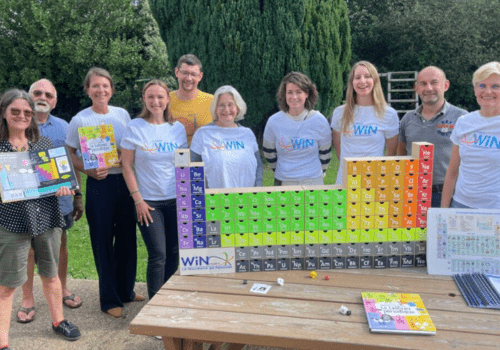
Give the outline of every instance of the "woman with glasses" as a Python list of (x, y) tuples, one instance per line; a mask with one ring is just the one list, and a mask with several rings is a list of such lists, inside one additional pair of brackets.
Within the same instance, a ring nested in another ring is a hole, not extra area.
[[(33, 245), (37, 260), (38, 270), (46, 297), (52, 321), (52, 329), (59, 335), (68, 340), (76, 340), (80, 338), (80, 333), (77, 327), (70, 322), (64, 319), (62, 307), (62, 289), (58, 274), (58, 264), (61, 240), (61, 229), (65, 224), (57, 198), (53, 196), (6, 203), (0, 200), (0, 349), (8, 349), (8, 337), (14, 290), (25, 283), (27, 279), (27, 264), (29, 249)], [(37, 124), (33, 117), (34, 103), (26, 92), (16, 89), (11, 89), (3, 93), (0, 99), (0, 152), (24, 152), (40, 150), (46, 150), (53, 147), (52, 143), (49, 139), (40, 136)], [(71, 195), (75, 193), (66, 187), (62, 187), (57, 191), (56, 196)], [(6, 170), (0, 167), (0, 171), (5, 174)]]
[(239, 93), (234, 87), (226, 85), (218, 88), (214, 95), (210, 109), (214, 123), (204, 126), (197, 130), (193, 137), (191, 145), (191, 161), (196, 162), (201, 161), (205, 162), (205, 176), (208, 188), (253, 187), (262, 185), (263, 170), (256, 139), (251, 129), (242, 126), (237, 122), (243, 119), (247, 109), (246, 104)]
[(481, 106), (479, 110), (459, 117), (452, 132), (451, 139), (454, 144), (450, 161), (444, 182), (441, 207), (488, 209), (500, 209), (500, 174), (498, 170), (500, 166), (500, 62), (490, 62), (480, 67), (473, 75), (472, 81), (477, 102)]

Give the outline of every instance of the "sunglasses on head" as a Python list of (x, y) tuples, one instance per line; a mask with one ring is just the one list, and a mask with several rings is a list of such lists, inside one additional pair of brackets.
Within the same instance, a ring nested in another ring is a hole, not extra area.
[(42, 96), (44, 94), (47, 99), (51, 99), (55, 98), (55, 95), (49, 92), (45, 92), (38, 90), (34, 90), (33, 92), (33, 96), (38, 97)]
[(33, 116), (33, 112), (30, 110), (25, 110), (23, 111), (18, 109), (12, 108), (11, 110), (10, 108), (10, 112), (13, 116), (17, 116), (21, 115), (22, 112), (26, 118), (31, 118)]

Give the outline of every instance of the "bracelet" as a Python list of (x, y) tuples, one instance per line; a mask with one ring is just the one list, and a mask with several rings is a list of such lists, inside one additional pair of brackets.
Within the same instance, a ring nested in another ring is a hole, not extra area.
[(78, 192), (74, 194), (74, 197), (82, 197), (82, 193), (80, 192)]
[(143, 202), (144, 201), (142, 198), (138, 201), (134, 202), (135, 205), (137, 205)]
[(130, 196), (131, 196), (135, 193), (139, 192), (139, 190), (137, 189), (135, 190), (134, 190), (130, 192)]

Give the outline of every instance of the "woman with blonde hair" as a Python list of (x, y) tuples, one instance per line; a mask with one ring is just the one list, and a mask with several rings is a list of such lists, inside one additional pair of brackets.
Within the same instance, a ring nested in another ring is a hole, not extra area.
[(399, 127), (399, 119), (396, 111), (392, 108), (387, 106), (382, 89), (378, 73), (374, 65), (366, 61), (360, 61), (353, 66), (349, 75), (349, 80), (346, 95), (346, 103), (333, 111), (331, 126), (333, 130), (333, 143), (339, 163), (339, 167), (336, 184), (343, 184), (343, 158), (350, 157), (366, 157), (370, 156), (379, 157), (384, 155), (384, 148), (386, 157), (396, 155)]
[(168, 86), (162, 80), (152, 80), (144, 85), (142, 96), (143, 108), (139, 116), (128, 124), (125, 134), (121, 142), (123, 174), (129, 191), (134, 201), (139, 227), (148, 251), (147, 281), (148, 293), (150, 300), (162, 286), (177, 270), (179, 257), (178, 240), (176, 225), (176, 202), (174, 157), (176, 148), (187, 148), (187, 140), (185, 128), (180, 122), (174, 122), (170, 109), (170, 99)]
[(498, 170), (500, 163), (500, 62), (490, 62), (480, 67), (473, 75), (474, 94), (481, 109), (458, 118), (450, 138), (454, 144), (449, 165), (447, 171), (443, 188), (441, 207), (485, 209), (500, 209), (500, 174)]

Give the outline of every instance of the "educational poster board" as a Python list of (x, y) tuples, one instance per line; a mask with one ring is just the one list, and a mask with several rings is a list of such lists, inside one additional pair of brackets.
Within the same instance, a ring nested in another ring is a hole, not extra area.
[(430, 208), (428, 212), (427, 241), (427, 259), (428, 273), (436, 275), (448, 275), (479, 272), (480, 273), (500, 275), (500, 210), (464, 209), (448, 209)]
[(208, 249), (200, 249), (180, 250), (180, 274), (183, 275), (211, 274), (218, 273), (235, 273), (235, 248), (222, 248)]
[(110, 123), (106, 125), (100, 125), (78, 128), (82, 157), (85, 171), (86, 170), (99, 168), (107, 166), (116, 166), (119, 162), (118, 154), (116, 144), (113, 127)]
[(58, 147), (49, 149), (29, 152), (12, 152), (0, 153), (0, 191), (3, 203), (33, 199), (52, 195), (61, 187), (65, 186), (73, 190), (78, 189), (79, 187), (68, 151), (66, 147)]

